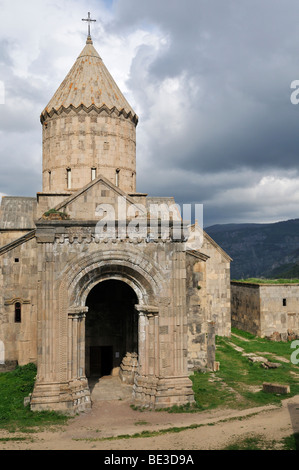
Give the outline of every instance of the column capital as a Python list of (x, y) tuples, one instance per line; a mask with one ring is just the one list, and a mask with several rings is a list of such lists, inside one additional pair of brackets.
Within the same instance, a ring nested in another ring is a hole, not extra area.
[(88, 312), (88, 307), (84, 306), (85, 307), (79, 306), (80, 307), (73, 306), (68, 309), (68, 316), (71, 317), (76, 318), (76, 317), (80, 318), (85, 317), (87, 312)]
[(159, 313), (159, 308), (155, 306), (145, 305), (135, 305), (136, 310), (141, 314), (149, 317), (150, 316), (157, 316)]

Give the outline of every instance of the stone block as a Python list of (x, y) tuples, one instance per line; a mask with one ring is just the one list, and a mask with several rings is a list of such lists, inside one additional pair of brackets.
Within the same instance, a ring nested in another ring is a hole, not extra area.
[(281, 366), (281, 363), (277, 363), (269, 362), (269, 361), (263, 364), (263, 366), (264, 368), (269, 369), (277, 368)]
[(263, 357), (259, 356), (249, 356), (248, 359), (252, 362), (259, 362), (266, 363), (267, 361), (267, 359)]
[(288, 385), (284, 385), (273, 383), (263, 383), (263, 391), (267, 392), (268, 393), (287, 394), (290, 393), (290, 386)]

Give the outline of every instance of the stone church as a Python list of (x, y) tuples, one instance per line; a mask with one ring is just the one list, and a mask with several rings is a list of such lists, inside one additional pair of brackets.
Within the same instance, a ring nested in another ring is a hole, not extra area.
[[(43, 177), (42, 190), (34, 197), (2, 197), (0, 213), (0, 359), (2, 370), (14, 365), (37, 364), (36, 383), (30, 400), (31, 410), (54, 410), (71, 414), (89, 409), (92, 405), (88, 381), (90, 377), (119, 376), (119, 380), (132, 385), (132, 398), (136, 405), (160, 408), (184, 404), (194, 400), (190, 375), (194, 370), (215, 368), (215, 335), (230, 336), (230, 258), (203, 230), (200, 249), (188, 242), (196, 231), (196, 225), (189, 227), (190, 238), (186, 237), (183, 219), (174, 211), (166, 211), (175, 205), (174, 197), (153, 197), (136, 191), (136, 131), (138, 117), (121, 92), (97, 52), (89, 35), (85, 46), (68, 74), (40, 116), (43, 139), (42, 170)], [(152, 216), (151, 207), (162, 209)], [(164, 221), (168, 221), (168, 231), (163, 232)], [(174, 236), (174, 232), (179, 227), (181, 236)]]

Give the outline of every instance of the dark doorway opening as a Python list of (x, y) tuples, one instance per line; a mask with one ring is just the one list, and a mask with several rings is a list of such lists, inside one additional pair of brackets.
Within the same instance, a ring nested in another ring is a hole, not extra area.
[(113, 346), (90, 346), (90, 376), (95, 376), (99, 377), (109, 375), (111, 374), (113, 366)]
[(99, 377), (117, 374), (123, 359), (127, 353), (138, 353), (138, 316), (135, 306), (138, 302), (137, 296), (132, 288), (124, 282), (116, 280), (108, 280), (99, 283), (92, 289), (87, 298), (86, 304), (88, 307), (88, 312), (86, 318), (86, 324), (85, 339), (86, 348), (85, 352), (86, 356), (86, 377)]

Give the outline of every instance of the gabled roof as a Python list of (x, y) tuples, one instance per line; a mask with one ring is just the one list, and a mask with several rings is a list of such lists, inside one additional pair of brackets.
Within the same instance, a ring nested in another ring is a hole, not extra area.
[(21, 197), (4, 196), (2, 199), (0, 209), (0, 230), (31, 230), (35, 228), (34, 222), (37, 204), (36, 198), (30, 197)]
[(125, 118), (130, 118), (137, 123), (138, 117), (123, 95), (110, 73), (104, 64), (100, 56), (94, 47), (92, 40), (88, 38), (85, 46), (72, 68), (40, 116), (42, 120), (48, 116), (63, 109), (74, 108), (74, 109), (83, 108), (88, 111), (90, 107), (98, 110), (102, 108), (110, 110), (116, 109), (120, 113), (124, 114)]
[[(99, 175), (97, 178), (89, 183), (84, 187), (80, 189), (60, 203), (53, 209), (58, 212), (64, 212), (70, 214), (71, 219), (76, 220), (96, 220), (98, 216), (95, 216), (96, 207), (101, 204), (106, 203), (105, 196), (102, 195), (103, 190), (110, 193), (108, 197), (109, 203), (113, 205), (113, 198), (115, 201), (117, 197), (125, 198), (128, 203), (134, 205), (138, 204), (132, 196), (130, 196), (102, 175)], [(86, 196), (91, 195), (91, 199), (86, 203)], [(143, 214), (146, 215), (146, 207)], [(82, 210), (84, 207), (84, 213)]]
[(0, 256), (6, 253), (11, 250), (12, 250), (34, 238), (36, 233), (36, 230), (32, 230), (25, 235), (17, 239), (12, 242), (7, 244), (2, 247), (0, 247)]

